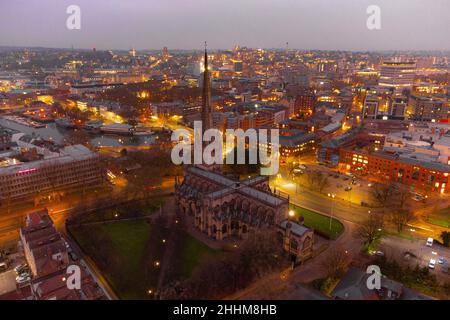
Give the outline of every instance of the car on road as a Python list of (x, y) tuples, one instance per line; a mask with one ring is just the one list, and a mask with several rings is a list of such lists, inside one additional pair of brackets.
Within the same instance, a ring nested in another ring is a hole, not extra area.
[(293, 173), (296, 174), (302, 174), (305, 172), (303, 170), (299, 168), (295, 168), (294, 170), (293, 168)]
[(429, 237), (426, 242), (426, 246), (431, 247), (432, 247), (433, 243), (433, 238)]
[(444, 264), (446, 262), (445, 258), (441, 256), (441, 257), (438, 258), (438, 264)]
[(351, 191), (352, 189), (352, 187), (351, 186), (348, 186), (343, 190), (347, 191)]
[(384, 253), (381, 251), (376, 251), (373, 253), (377, 256), (381, 256), (380, 257), (384, 256)]
[(430, 269), (435, 269), (436, 261), (435, 259), (430, 259), (428, 266)]
[(369, 184), (366, 186), (371, 187), (374, 185), (372, 183), (367, 183)]

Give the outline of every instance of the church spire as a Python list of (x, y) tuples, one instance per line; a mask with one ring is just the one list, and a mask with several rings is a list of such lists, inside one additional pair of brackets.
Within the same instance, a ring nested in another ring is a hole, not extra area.
[(203, 83), (202, 98), (202, 108), (201, 113), (203, 132), (208, 129), (212, 128), (212, 120), (211, 101), (210, 78), (208, 67), (207, 45), (205, 40), (204, 63)]

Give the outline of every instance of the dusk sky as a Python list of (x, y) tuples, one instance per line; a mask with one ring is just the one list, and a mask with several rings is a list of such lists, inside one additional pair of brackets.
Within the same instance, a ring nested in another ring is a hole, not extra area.
[[(288, 41), (291, 48), (302, 49), (383, 50), (397, 49), (402, 50), (450, 50), (450, 0), (444, 0), (223, 0), (219, 1), (213, 0), (0, 0), (0, 45), (17, 46), (66, 47), (108, 49), (159, 49), (166, 46), (170, 49), (199, 49), (207, 40), (210, 48), (231, 48), (236, 45), (266, 48), (283, 48)], [(73, 4), (81, 6), (81, 30), (67, 30), (66, 25), (66, 8)], [(367, 15), (366, 8), (370, 5), (378, 5), (381, 9), (381, 30), (368, 30), (366, 26)]]

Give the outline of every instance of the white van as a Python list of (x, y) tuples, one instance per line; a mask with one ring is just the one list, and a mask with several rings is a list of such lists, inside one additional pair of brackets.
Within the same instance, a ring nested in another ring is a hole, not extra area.
[(433, 243), (433, 238), (428, 238), (426, 242), (426, 244), (428, 247), (432, 247)]

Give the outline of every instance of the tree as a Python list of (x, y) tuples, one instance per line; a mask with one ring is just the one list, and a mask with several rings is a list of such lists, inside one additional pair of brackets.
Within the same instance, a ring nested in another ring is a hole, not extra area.
[(401, 186), (394, 192), (393, 193), (392, 202), (392, 206), (393, 206), (401, 210), (403, 210), (409, 207), (410, 194), (408, 188), (404, 187), (406, 186)]
[(441, 239), (443, 240), (444, 246), (449, 247), (450, 245), (450, 232), (448, 231), (443, 231), (440, 236)]
[[(224, 254), (216, 258), (210, 257), (202, 262), (196, 269), (192, 277), (176, 287), (170, 286), (169, 290), (164, 290), (164, 298), (189, 299), (204, 299), (221, 298), (247, 286), (254, 280), (264, 276), (266, 274), (280, 269), (283, 263), (282, 253), (282, 249), (277, 242), (277, 238), (273, 232), (257, 232), (249, 235), (247, 239), (241, 243), (240, 247), (234, 251)], [(180, 292), (175, 295), (174, 292)]]
[(326, 258), (322, 263), (322, 267), (326, 270), (327, 278), (337, 279), (341, 277), (345, 272), (347, 267), (351, 261), (351, 255), (345, 250), (341, 247), (337, 247), (330, 251)]
[(391, 210), (390, 218), (391, 222), (396, 226), (398, 233), (401, 233), (406, 225), (410, 222), (414, 220), (415, 216), (414, 212), (410, 210), (406, 209), (403, 209), (399, 207), (400, 208), (395, 208)]
[(361, 224), (355, 231), (355, 236), (360, 239), (363, 240), (365, 245), (370, 245), (376, 240), (380, 238), (381, 234), (381, 230), (383, 226), (383, 216), (375, 214), (371, 214), (368, 219)]
[(329, 180), (327, 176), (321, 172), (317, 172), (316, 174), (317, 176), (316, 180), (317, 182), (317, 187), (319, 191), (320, 192), (324, 192), (322, 191), (330, 185)]
[(308, 186), (310, 189), (314, 189), (316, 176), (314, 171), (307, 171), (304, 176), (305, 176), (306, 182)]
[(377, 203), (383, 208), (384, 208), (388, 207), (394, 191), (392, 185), (379, 184), (375, 184), (372, 188), (370, 192), (372, 197), (376, 203)]
[(322, 193), (324, 189), (329, 186), (329, 180), (327, 176), (321, 172), (317, 171), (307, 171), (305, 174), (305, 178), (308, 185), (310, 189), (316, 190)]

